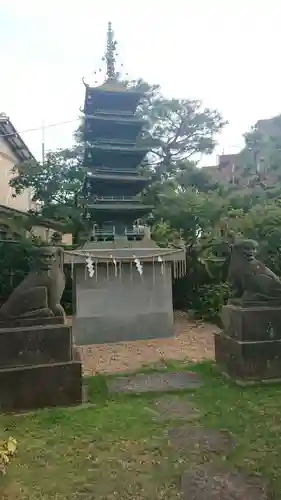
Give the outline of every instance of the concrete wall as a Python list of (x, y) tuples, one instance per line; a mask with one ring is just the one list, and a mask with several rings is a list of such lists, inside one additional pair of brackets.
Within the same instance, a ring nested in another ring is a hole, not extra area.
[(77, 345), (114, 342), (143, 339), (169, 337), (173, 335), (173, 319), (172, 296), (171, 267), (166, 265), (165, 274), (161, 276), (160, 265), (144, 264), (144, 273), (142, 278), (137, 272), (134, 264), (123, 264), (116, 278), (113, 266), (98, 265), (97, 274), (90, 279), (83, 266), (77, 265), (75, 269), (73, 298), (76, 311), (73, 318), (73, 328), (74, 340)]
[(12, 168), (16, 165), (17, 161), (13, 153), (10, 149), (5, 142), (3, 138), (0, 138), (0, 204), (4, 205), (11, 208), (25, 212), (26, 212), (30, 209), (31, 199), (31, 190), (27, 189), (20, 195), (13, 197), (14, 191), (9, 185), (9, 181), (12, 179), (15, 174), (12, 173)]

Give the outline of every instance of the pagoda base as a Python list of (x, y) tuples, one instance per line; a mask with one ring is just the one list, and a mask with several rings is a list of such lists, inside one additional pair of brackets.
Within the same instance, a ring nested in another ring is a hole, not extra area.
[(113, 265), (99, 265), (95, 275), (92, 279), (85, 272), (85, 265), (75, 265), (74, 291), (76, 312), (73, 318), (73, 334), (76, 345), (85, 345), (159, 338), (165, 338), (173, 336), (173, 316), (171, 266), (169, 262), (165, 266), (165, 271), (161, 274), (161, 266), (148, 262), (144, 264), (142, 277), (137, 271), (135, 266), (125, 262), (116, 270)]
[(123, 317), (117, 316), (99, 316), (84, 318), (73, 318), (73, 328), (75, 341), (76, 345), (83, 345), (100, 344), (113, 342), (114, 343), (126, 341), (145, 340), (159, 338), (165, 338), (173, 336), (173, 321), (168, 313), (149, 313), (145, 314), (128, 315)]

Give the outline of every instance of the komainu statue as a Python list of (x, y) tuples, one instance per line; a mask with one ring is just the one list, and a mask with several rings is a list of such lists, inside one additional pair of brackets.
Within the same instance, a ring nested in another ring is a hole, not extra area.
[(11, 319), (30, 319), (56, 317), (65, 318), (65, 312), (60, 303), (65, 286), (65, 278), (63, 270), (63, 251), (57, 247), (43, 247), (36, 248), (34, 254), (33, 265), (28, 275), (13, 291), (7, 300), (0, 309), (0, 321), (5, 321)]
[(228, 280), (232, 289), (232, 293), (228, 303), (231, 304), (241, 305), (243, 307), (276, 305), (277, 306), (281, 305), (281, 279), (276, 275), (260, 261), (255, 258), (258, 248), (258, 244), (255, 240), (244, 239), (237, 241), (233, 244), (231, 254), (228, 276)]

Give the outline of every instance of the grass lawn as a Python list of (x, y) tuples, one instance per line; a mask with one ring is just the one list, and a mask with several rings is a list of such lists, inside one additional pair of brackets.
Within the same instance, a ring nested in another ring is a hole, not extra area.
[[(18, 452), (8, 469), (7, 475), (0, 479), (0, 500), (60, 500), (64, 499), (105, 500), (117, 499), (152, 500), (160, 499), (175, 500), (179, 498), (179, 481), (181, 473), (195, 460), (200, 464), (208, 459), (203, 454), (189, 457), (187, 452), (182, 457), (168, 445), (166, 430), (182, 423), (156, 422), (151, 411), (154, 396), (108, 396), (104, 377), (89, 378), (89, 398), (97, 405), (81, 409), (47, 410), (24, 416), (0, 416), (0, 438), (16, 437), (18, 444)], [(281, 499), (281, 387), (277, 386), (242, 389), (227, 383), (218, 374), (215, 367), (208, 363), (191, 367), (200, 372), (204, 381), (203, 387), (193, 392), (182, 393), (181, 397), (194, 400), (201, 412), (201, 419), (195, 422), (208, 427), (231, 431), (235, 439), (236, 447), (224, 461), (229, 468), (236, 467), (262, 475), (272, 486), (277, 500)], [(176, 364), (176, 369), (187, 369), (186, 365)], [(166, 369), (175, 369), (175, 364), (169, 364)]]

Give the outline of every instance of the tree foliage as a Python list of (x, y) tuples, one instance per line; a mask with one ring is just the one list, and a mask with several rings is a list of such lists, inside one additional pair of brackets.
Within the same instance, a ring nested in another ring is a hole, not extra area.
[[(149, 149), (148, 161), (142, 166), (153, 171), (153, 182), (146, 191), (144, 199), (155, 206), (151, 221), (153, 237), (160, 246), (177, 246), (184, 242), (187, 252), (187, 276), (174, 282), (174, 305), (208, 318), (215, 318), (228, 293), (226, 279), (232, 233), (255, 239), (260, 243), (260, 258), (275, 272), (281, 275), (281, 191), (280, 187), (281, 171), (281, 136), (276, 131), (281, 123), (281, 117), (277, 117), (275, 133), (264, 133), (256, 125), (245, 136), (245, 147), (241, 150), (239, 172), (241, 183), (229, 184), (218, 180), (211, 171), (197, 168), (198, 155), (211, 153), (215, 147), (217, 135), (225, 123), (218, 111), (203, 108), (200, 102), (191, 100), (166, 99), (157, 85), (149, 86), (145, 81), (125, 82), (146, 92), (136, 112), (145, 120), (144, 131), (140, 139)], [(44, 215), (66, 221), (71, 220), (76, 229), (81, 223), (80, 213), (76, 206), (75, 197), (83, 182), (81, 137), (83, 130), (83, 122), (75, 136), (75, 142), (72, 148), (48, 153), (45, 165), (22, 165), (12, 183), (18, 194), (26, 187), (32, 187), (35, 197), (42, 205)]]
[(150, 158), (151, 164), (158, 174), (159, 178), (163, 177), (164, 179), (173, 176), (178, 169), (179, 161), (183, 169), (184, 163), (182, 161), (193, 158), (197, 154), (210, 154), (214, 150), (216, 143), (215, 139), (216, 134), (220, 132), (225, 123), (218, 111), (206, 108), (202, 108), (202, 103), (199, 101), (183, 99), (165, 99), (161, 94), (154, 101), (148, 112), (143, 115), (146, 120), (146, 126), (144, 130), (144, 140), (151, 152)]
[[(145, 92), (137, 110), (137, 115), (145, 120), (142, 136), (140, 138), (142, 145), (146, 145), (150, 153), (145, 167), (155, 170), (158, 180), (174, 178), (177, 173), (182, 174), (191, 163), (183, 163), (187, 158), (191, 158), (198, 153), (210, 154), (216, 145), (215, 137), (225, 123), (217, 110), (203, 109), (200, 101), (167, 99), (162, 95), (158, 85), (149, 85), (142, 80), (132, 82), (124, 82), (128, 86), (133, 86), (138, 90)], [(42, 212), (45, 216), (77, 222), (75, 198), (77, 193), (81, 187), (85, 173), (82, 168), (83, 158), (83, 148), (81, 144), (83, 133), (83, 119), (81, 125), (75, 133), (75, 143), (72, 148), (48, 152), (44, 166), (40, 163), (25, 163), (15, 167), (15, 175), (11, 182), (11, 186), (15, 188), (16, 194), (20, 194), (25, 188), (32, 188), (34, 200), (41, 204)]]
[[(281, 130), (280, 126), (280, 137), (278, 137), (278, 128), (275, 136), (264, 132), (261, 134), (255, 127), (245, 135), (245, 147), (241, 153), (240, 175), (252, 182), (243, 182), (234, 185), (212, 180), (210, 173), (191, 164), (187, 168), (177, 172), (172, 186), (167, 183), (162, 184), (162, 191), (154, 215), (157, 220), (161, 220), (163, 229), (167, 224), (169, 235), (174, 228), (183, 236), (187, 246), (188, 275), (174, 284), (174, 302), (177, 307), (188, 309), (201, 316), (212, 318), (216, 317), (228, 294), (226, 279), (232, 238), (233, 234), (240, 234), (258, 241), (260, 246), (259, 258), (277, 274), (281, 276), (281, 196), (279, 174), (281, 180), (281, 158), (280, 154)], [(257, 176), (256, 165), (250, 161), (254, 143), (257, 147), (257, 134), (259, 134), (259, 162), (264, 157), (264, 166)], [(278, 116), (279, 125), (281, 125), (281, 120)]]
[(38, 162), (26, 162), (15, 166), (14, 171), (15, 175), (9, 183), (15, 190), (16, 194), (20, 194), (25, 188), (31, 188), (33, 193), (33, 201), (38, 202), (40, 207), (42, 207), (44, 216), (51, 218), (68, 221), (75, 219), (75, 197), (77, 192), (80, 188), (83, 180), (84, 174), (80, 167), (82, 152), (81, 147), (76, 146), (71, 149), (63, 149), (47, 153), (44, 165)]

